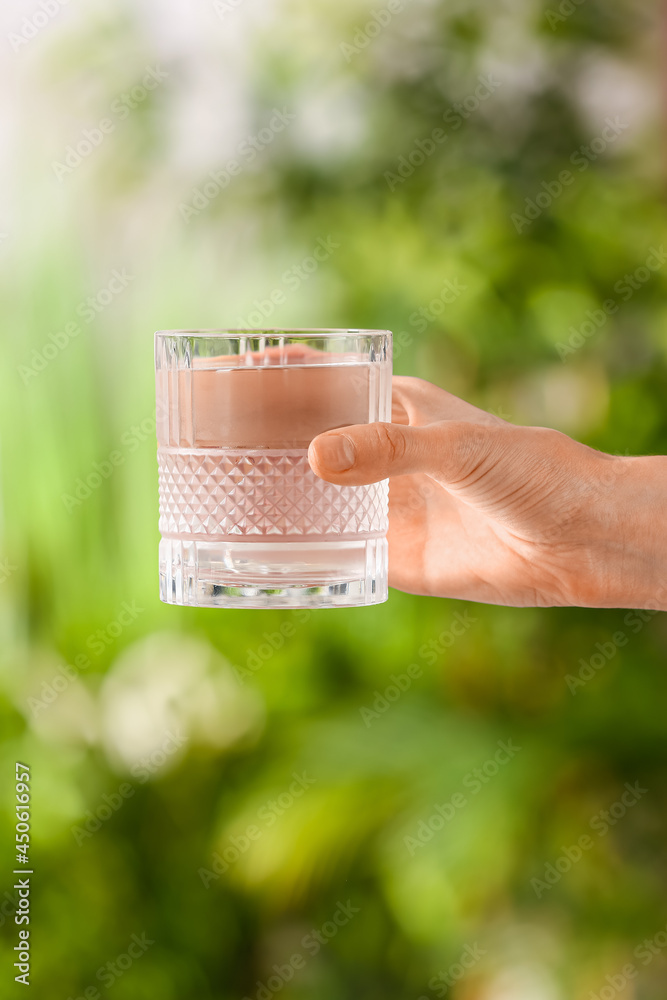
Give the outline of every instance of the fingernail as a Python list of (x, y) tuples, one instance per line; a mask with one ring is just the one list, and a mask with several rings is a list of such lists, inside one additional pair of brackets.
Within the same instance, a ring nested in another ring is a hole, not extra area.
[(320, 464), (327, 469), (334, 472), (345, 472), (354, 466), (356, 458), (356, 449), (351, 439), (344, 434), (323, 436), (317, 444), (317, 454)]

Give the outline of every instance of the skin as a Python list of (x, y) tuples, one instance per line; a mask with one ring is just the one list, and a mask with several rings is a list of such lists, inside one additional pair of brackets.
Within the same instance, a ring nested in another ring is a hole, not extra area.
[(551, 428), (517, 426), (482, 410), (419, 378), (394, 377), (392, 422), (354, 425), (320, 434), (310, 443), (309, 460), (314, 473), (327, 481), (343, 485), (367, 484), (389, 477), (389, 580), (391, 587), (411, 593), (514, 606), (628, 607), (667, 610), (667, 533), (663, 514), (667, 492), (667, 457), (632, 457), (607, 455), (590, 448)]

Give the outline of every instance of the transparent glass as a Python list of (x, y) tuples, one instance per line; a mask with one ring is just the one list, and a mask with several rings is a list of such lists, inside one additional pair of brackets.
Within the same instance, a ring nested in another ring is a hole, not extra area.
[(370, 330), (273, 330), (157, 331), (155, 349), (160, 510), (160, 598), (166, 603), (191, 606), (233, 608), (305, 607), (310, 608), (362, 606), (387, 600), (387, 481), (366, 486), (339, 486), (324, 482), (313, 473), (306, 458), (309, 444), (319, 433), (346, 425), (391, 420), (391, 332)]

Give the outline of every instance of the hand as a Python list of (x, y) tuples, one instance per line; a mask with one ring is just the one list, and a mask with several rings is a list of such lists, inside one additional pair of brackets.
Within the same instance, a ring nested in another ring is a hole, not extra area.
[(392, 422), (350, 426), (318, 435), (310, 444), (309, 459), (315, 474), (328, 481), (345, 485), (366, 484), (390, 477), (389, 508), (389, 585), (406, 592), (516, 606), (651, 607), (667, 610), (667, 548), (664, 512), (667, 501), (667, 459), (606, 455), (549, 428), (516, 426), (475, 407), (422, 379), (394, 377)]

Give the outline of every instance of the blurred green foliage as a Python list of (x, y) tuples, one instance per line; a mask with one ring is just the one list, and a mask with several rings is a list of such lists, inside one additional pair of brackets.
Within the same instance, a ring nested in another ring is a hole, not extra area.
[[(641, 974), (614, 995), (659, 1000), (665, 996), (667, 903), (664, 617), (575, 609), (516, 610), (413, 597), (394, 592), (380, 608), (319, 613), (200, 611), (162, 607), (157, 600), (157, 493), (151, 335), (156, 328), (242, 326), (280, 288), (286, 301), (269, 314), (275, 326), (388, 327), (397, 337), (396, 372), (423, 376), (518, 423), (546, 423), (610, 452), (664, 453), (667, 441), (665, 268), (639, 273), (665, 234), (657, 14), (649, 2), (411, 1), (389, 15), (387, 5), (279, 3), (114, 4), (101, 1), (79, 8), (64, 6), (31, 36), (22, 5), (8, 4), (5, 129), (9, 157), (1, 201), (0, 294), (6, 320), (0, 397), (3, 471), (0, 702), (3, 790), (0, 812), (4, 895), (1, 907), (2, 996), (10, 996), (16, 928), (11, 918), (14, 760), (30, 763), (33, 785), (32, 996), (52, 1000), (108, 994), (118, 1000), (230, 1000), (243, 997), (397, 1000), (451, 996), (460, 1000), (578, 1000), (599, 994), (629, 961)], [(329, 235), (340, 247), (296, 288), (284, 276)], [(605, 827), (600, 818), (636, 781), (647, 792)], [(133, 933), (153, 942), (123, 970)], [(167, 76), (153, 90), (133, 90), (155, 66)], [(448, 631), (457, 612), (475, 619), (455, 642)], [(499, 740), (522, 749), (493, 771)], [(282, 130), (266, 133), (276, 108), (295, 116)], [(392, 686), (413, 663), (416, 676), (395, 701)], [(610, 298), (620, 307), (601, 322), (591, 319)], [(127, 275), (121, 291), (107, 293), (113, 271)], [(483, 100), (474, 96), (482, 78), (496, 81)], [(600, 147), (609, 119), (624, 126)], [(593, 843), (567, 864), (583, 834)], [(447, 281), (463, 291), (443, 303)]]

